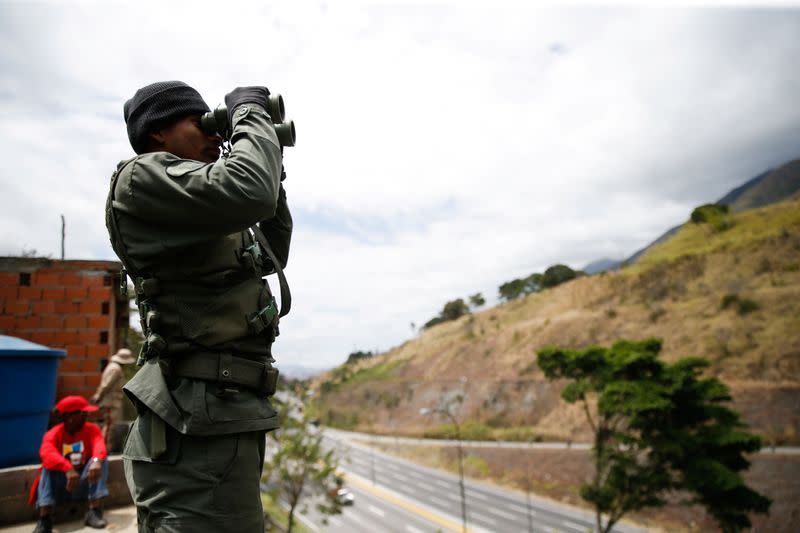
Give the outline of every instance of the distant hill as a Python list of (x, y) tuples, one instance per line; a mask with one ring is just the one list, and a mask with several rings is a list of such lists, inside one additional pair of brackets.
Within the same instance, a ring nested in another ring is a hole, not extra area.
[(720, 230), (706, 224), (686, 224), (670, 238), (648, 250), (637, 263), (617, 271), (585, 277), (426, 329), (419, 336), (383, 354), (336, 368), (315, 378), (311, 386), (318, 392), (317, 414), (324, 424), (367, 431), (416, 435), (434, 433), (445, 420), (421, 416), (420, 409), (436, 407), (449, 398), (464, 398), (457, 415), (471, 435), (505, 439), (554, 438), (584, 440), (590, 438), (581, 409), (560, 400), (561, 384), (548, 382), (536, 365), (536, 353), (546, 345), (580, 348), (592, 344), (608, 345), (621, 338), (638, 339), (654, 336), (664, 338), (663, 359), (669, 361), (694, 354), (711, 360), (710, 372), (730, 385), (735, 406), (747, 424), (771, 442), (800, 444), (800, 418), (796, 415), (800, 399), (800, 198), (730, 215), (729, 224)]
[[(800, 195), (800, 158), (789, 162), (775, 169), (771, 169), (758, 175), (732, 190), (714, 203), (728, 205), (730, 209), (734, 213), (779, 202)], [(670, 229), (655, 240), (626, 259), (623, 264), (633, 264), (652, 247), (664, 242), (677, 233), (684, 226), (681, 224)]]
[(600, 272), (617, 270), (622, 263), (622, 261), (608, 258), (605, 258), (591, 262), (580, 270), (590, 275), (600, 273)]
[(740, 191), (735, 190), (716, 202), (728, 204), (732, 212), (740, 212), (744, 210), (772, 204), (791, 197), (800, 191), (800, 158), (759, 176), (748, 182), (749, 186)]

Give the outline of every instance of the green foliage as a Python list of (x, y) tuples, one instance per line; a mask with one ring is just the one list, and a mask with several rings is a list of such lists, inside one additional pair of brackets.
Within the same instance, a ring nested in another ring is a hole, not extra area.
[(578, 273), (566, 265), (560, 264), (559, 264), (548, 267), (545, 271), (542, 278), (542, 287), (547, 288), (553, 287), (577, 277)]
[(729, 214), (729, 206), (722, 204), (705, 204), (694, 209), (690, 217), (691, 222), (695, 224), (707, 224), (712, 227), (715, 231), (719, 232), (727, 230), (734, 226)]
[[(745, 431), (737, 413), (722, 404), (731, 400), (727, 387), (715, 378), (702, 376), (709, 363), (703, 358), (686, 358), (670, 365), (658, 359), (662, 344), (658, 338), (638, 342), (620, 340), (610, 348), (594, 346), (581, 350), (569, 350), (551, 347), (538, 352), (538, 363), (548, 379), (565, 379), (569, 382), (562, 392), (563, 399), (570, 403), (581, 402), (594, 435), (595, 477), (581, 489), (581, 496), (595, 506), (598, 531), (607, 532), (626, 512), (664, 505), (666, 496), (673, 491), (686, 491), (716, 519), (723, 531), (740, 531), (750, 526), (749, 512), (767, 513), (770, 500), (746, 486), (739, 473), (750, 466), (744, 455), (760, 449), (760, 439)], [(596, 401), (597, 415), (592, 415), (589, 399)]]
[(759, 309), (760, 307), (758, 303), (752, 300), (744, 298), (746, 299), (740, 299), (738, 303), (737, 310), (738, 314), (743, 315), (748, 314)]
[(372, 358), (374, 355), (372, 351), (365, 352), (361, 350), (350, 353), (345, 364), (349, 364), (360, 360)]
[(329, 497), (329, 490), (337, 485), (337, 475), (338, 459), (333, 450), (326, 450), (322, 443), (323, 439), (322, 434), (310, 422), (308, 415), (299, 415), (290, 403), (285, 403), (274, 398), (273, 403), (277, 406), (281, 428), (268, 434), (272, 454), (265, 461), (265, 470), (268, 474), (267, 484), (271, 487), (269, 491), (273, 499), (282, 498), (289, 504), (287, 533), (291, 533), (294, 526), (294, 515), (298, 508), (303, 509), (302, 500), (310, 496), (319, 495), (328, 496), (319, 499), (315, 505), (318, 511), (324, 514), (340, 514), (341, 506), (335, 497)]
[(465, 475), (477, 478), (484, 478), (488, 476), (490, 472), (490, 469), (488, 463), (480, 457), (472, 455), (468, 455), (463, 459), (463, 464)]
[(756, 302), (750, 299), (744, 298), (740, 298), (736, 293), (727, 293), (721, 300), (720, 308), (723, 310), (735, 305), (738, 315), (745, 315), (757, 310), (760, 309), (760, 305)]
[(378, 381), (390, 378), (401, 363), (403, 361), (395, 360), (396, 361), (386, 362), (359, 369), (359, 370), (348, 377), (345, 381), (349, 385), (365, 382)]
[[(491, 440), (493, 435), (492, 429), (481, 422), (469, 421), (460, 426), (460, 435), (462, 440), (473, 440), (480, 441)], [(451, 423), (449, 424), (443, 424), (434, 428), (426, 429), (423, 434), (426, 438), (445, 439), (457, 439), (458, 433), (455, 425)]]
[(734, 293), (728, 293), (723, 296), (721, 301), (720, 308), (723, 310), (738, 302), (738, 295)]
[(729, 207), (724, 204), (705, 204), (694, 209), (691, 214), (690, 219), (694, 224), (712, 223), (729, 214)]
[(474, 309), (480, 308), (485, 305), (486, 301), (481, 292), (479, 292), (469, 296), (469, 305)]
[(542, 281), (543, 275), (539, 273), (533, 273), (527, 277), (515, 279), (500, 285), (498, 289), (500, 299), (507, 302), (528, 294), (538, 292), (542, 289)]
[(425, 323), (424, 328), (428, 328), (447, 321), (455, 320), (470, 313), (469, 307), (462, 298), (458, 298), (458, 299), (447, 302), (438, 316), (431, 319)]

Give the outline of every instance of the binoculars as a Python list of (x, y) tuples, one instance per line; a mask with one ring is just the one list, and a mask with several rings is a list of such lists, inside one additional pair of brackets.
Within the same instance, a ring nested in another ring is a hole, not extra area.
[[(280, 94), (269, 94), (267, 104), (267, 111), (273, 121), (276, 133), (280, 143), (281, 147), (291, 147), (295, 145), (296, 134), (293, 120), (285, 120), (285, 108), (283, 99)], [(210, 111), (201, 116), (201, 127), (204, 132), (209, 135), (213, 135), (218, 134), (226, 140), (230, 139), (231, 131), (231, 127), (228, 116), (228, 110), (225, 105), (221, 105), (212, 111)]]

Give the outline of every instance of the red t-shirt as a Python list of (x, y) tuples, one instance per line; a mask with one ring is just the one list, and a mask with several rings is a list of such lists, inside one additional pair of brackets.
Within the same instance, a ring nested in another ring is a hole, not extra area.
[(100, 428), (94, 423), (86, 422), (76, 434), (70, 434), (65, 431), (63, 422), (52, 428), (44, 435), (40, 449), (40, 455), (43, 467), (48, 470), (66, 472), (72, 469), (79, 469), (94, 457), (102, 460), (107, 457), (107, 452)]

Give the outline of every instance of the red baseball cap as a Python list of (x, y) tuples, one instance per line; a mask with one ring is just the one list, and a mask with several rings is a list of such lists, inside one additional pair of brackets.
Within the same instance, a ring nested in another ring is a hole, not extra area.
[(67, 396), (60, 400), (56, 405), (56, 410), (62, 414), (80, 411), (85, 412), (94, 412), (100, 409), (96, 406), (88, 404), (90, 403), (82, 396), (72, 395), (74, 396)]

